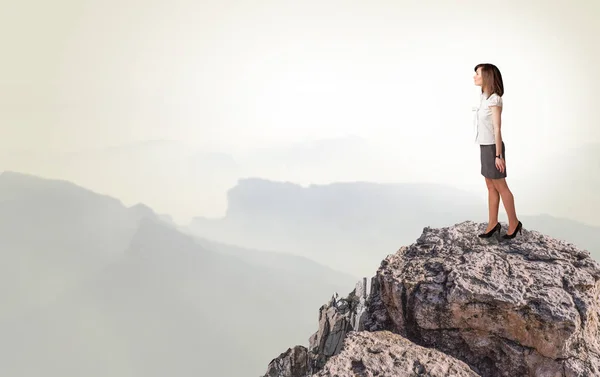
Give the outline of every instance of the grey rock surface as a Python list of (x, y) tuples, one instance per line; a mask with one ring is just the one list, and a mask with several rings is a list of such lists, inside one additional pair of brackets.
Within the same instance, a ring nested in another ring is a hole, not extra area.
[(309, 375), (309, 361), (308, 350), (302, 346), (297, 346), (289, 349), (271, 362), (268, 367), (265, 377), (283, 377), (287, 376), (304, 377)]
[(525, 230), (513, 240), (481, 239), (475, 235), (483, 231), (485, 224), (464, 222), (450, 227), (437, 229), (425, 228), (421, 237), (412, 245), (404, 247), (384, 260), (374, 279), (369, 330), (387, 329), (402, 335), (419, 345), (435, 348), (466, 362), (485, 376), (600, 376), (600, 346), (598, 336), (600, 277), (600, 267), (587, 251), (537, 232)]
[(367, 314), (366, 307), (366, 288), (364, 282), (357, 282), (355, 289), (345, 298), (340, 298), (336, 292), (328, 304), (324, 305), (319, 309), (318, 328), (317, 332), (312, 335), (309, 340), (309, 348), (313, 362), (312, 364), (313, 370), (320, 370), (330, 357), (340, 352), (344, 339), (349, 332), (363, 330)]
[[(345, 299), (335, 293), (329, 302), (319, 308), (318, 321), (318, 329), (309, 339), (309, 347), (298, 346), (283, 353), (269, 363), (268, 370), (264, 377), (302, 377), (309, 376), (321, 369), (330, 357), (337, 354), (341, 351), (344, 340), (348, 333), (362, 330), (367, 317), (367, 293), (366, 278), (356, 284), (355, 288)], [(292, 365), (304, 365), (306, 359), (306, 369), (292, 367)]]
[(418, 346), (401, 336), (388, 331), (370, 332), (361, 331), (348, 334), (344, 341), (344, 346), (341, 352), (330, 359), (321, 371), (314, 375), (319, 377), (346, 376), (359, 376), (363, 377), (384, 376), (407, 377), (425, 376), (430, 377), (475, 377), (480, 376), (469, 368), (467, 364), (436, 350)]

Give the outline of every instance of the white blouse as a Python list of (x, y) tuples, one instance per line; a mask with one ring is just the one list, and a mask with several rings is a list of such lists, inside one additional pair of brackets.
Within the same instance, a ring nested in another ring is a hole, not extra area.
[(494, 128), (492, 118), (492, 113), (491, 106), (503, 106), (503, 102), (502, 97), (494, 93), (485, 100), (483, 92), (480, 96), (480, 103), (478, 107), (472, 108), (475, 113), (474, 119), (475, 133), (476, 133), (475, 142), (481, 145), (486, 145), (495, 144)]

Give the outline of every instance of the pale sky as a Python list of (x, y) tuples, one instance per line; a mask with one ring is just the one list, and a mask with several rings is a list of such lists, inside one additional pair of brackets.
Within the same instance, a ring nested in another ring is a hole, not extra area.
[[(349, 180), (443, 183), (485, 194), (474, 137), (471, 108), (476, 104), (479, 93), (472, 80), (474, 65), (491, 61), (502, 70), (505, 86), (502, 134), (507, 146), (509, 181), (524, 211), (553, 213), (529, 200), (546, 183), (529, 180), (530, 173), (546, 167), (548, 159), (587, 143), (600, 143), (596, 88), (600, 82), (600, 23), (600, 2), (593, 0), (567, 1), (298, 1), (67, 0), (45, 1), (22, 0), (0, 4), (0, 170), (13, 170), (74, 181), (87, 187), (120, 198), (128, 205), (140, 201), (185, 223), (193, 215), (220, 216), (225, 210), (225, 191), (239, 178), (250, 175), (305, 184)], [(335, 160), (293, 169), (270, 162), (259, 151), (293, 150), (289, 153), (311, 153), (310, 147), (295, 147), (325, 140), (343, 140)], [(111, 151), (120, 146), (136, 148), (131, 161)], [(192, 155), (202, 168), (188, 169), (180, 164)], [(224, 157), (213, 165), (202, 159), (206, 152)], [(150, 148), (139, 144), (157, 140)], [(585, 218), (580, 212), (571, 217)], [(215, 173), (213, 166), (225, 169)]]

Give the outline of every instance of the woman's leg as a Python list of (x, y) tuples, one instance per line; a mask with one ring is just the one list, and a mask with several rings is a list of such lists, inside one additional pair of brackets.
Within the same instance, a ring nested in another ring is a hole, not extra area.
[(507, 184), (505, 178), (493, 180), (493, 184), (500, 195), (506, 211), (509, 223), (509, 226), (507, 232), (508, 234), (512, 234), (516, 228), (518, 224), (518, 219), (516, 213), (514, 201), (514, 197)]
[(490, 231), (495, 227), (498, 222), (498, 217), (500, 198), (500, 194), (495, 185), (492, 179), (485, 178), (486, 185), (488, 190), (488, 203), (489, 213), (488, 226), (486, 230), (486, 233)]

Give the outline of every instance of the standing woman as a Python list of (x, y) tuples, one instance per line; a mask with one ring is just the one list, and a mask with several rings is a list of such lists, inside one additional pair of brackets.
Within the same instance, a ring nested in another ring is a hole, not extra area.
[(481, 87), (480, 104), (477, 110), (477, 131), (476, 142), (480, 145), (481, 173), (484, 177), (488, 192), (489, 220), (486, 232), (478, 236), (482, 238), (488, 238), (501, 228), (498, 218), (499, 204), (501, 198), (508, 217), (508, 231), (502, 238), (507, 239), (514, 238), (518, 232), (522, 232), (522, 223), (517, 219), (513, 195), (507, 185), (506, 176), (505, 144), (502, 139), (501, 130), (502, 97), (504, 89), (501, 73), (495, 65), (486, 63), (475, 66), (474, 84)]

